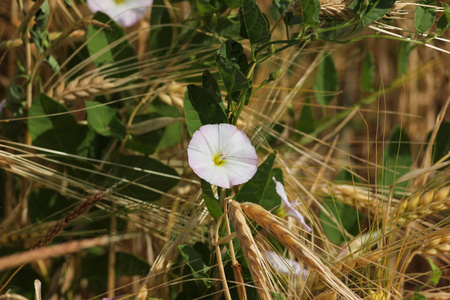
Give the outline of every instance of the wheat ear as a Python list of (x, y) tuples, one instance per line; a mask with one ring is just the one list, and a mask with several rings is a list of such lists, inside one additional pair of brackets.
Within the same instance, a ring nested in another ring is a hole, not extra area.
[(241, 204), (241, 206), (247, 216), (253, 220), (259, 225), (265, 229), (270, 233), (281, 243), (287, 248), (299, 259), (319, 274), (327, 284), (346, 299), (358, 299), (360, 298), (341, 281), (330, 270), (314, 253), (303, 244), (297, 236), (296, 236), (288, 229), (287, 224), (281, 222), (277, 217), (258, 205), (253, 203), (246, 202)]
[(336, 300), (337, 298), (337, 293), (333, 291), (327, 291), (323, 292), (314, 297), (313, 300)]
[(61, 219), (51, 228), (43, 235), (41, 237), (35, 244), (32, 248), (33, 249), (39, 248), (44, 246), (50, 242), (58, 233), (62, 231), (65, 226), (70, 222), (86, 212), (89, 211), (92, 206), (101, 200), (112, 191), (108, 189), (105, 191), (97, 192), (76, 207), (63, 218)]
[[(338, 278), (344, 275), (352, 272), (357, 269), (365, 267), (379, 260), (382, 256), (386, 255), (381, 251), (366, 253), (357, 257), (350, 257), (341, 261), (334, 265), (332, 271)], [(325, 287), (323, 283), (317, 276), (314, 280), (314, 283), (311, 290), (319, 290)]]
[(239, 203), (231, 199), (228, 204), (229, 206), (229, 214), (235, 228), (235, 231), (243, 253), (247, 262), (250, 272), (259, 295), (261, 299), (272, 299), (268, 282), (265, 275), (263, 264), (263, 258), (261, 253), (258, 248), (252, 235), (251, 230), (247, 224), (246, 220)]
[(322, 186), (318, 191), (322, 196), (331, 194), (333, 198), (339, 201), (354, 207), (359, 210), (369, 211), (373, 214), (377, 214), (377, 212), (386, 211), (387, 209), (386, 203), (387, 199), (382, 196), (368, 191), (359, 187), (356, 187), (352, 185), (332, 185), (328, 186)]
[[(355, 16), (356, 12), (348, 7), (352, 4), (353, 0), (320, 0), (320, 16), (325, 17), (340, 19), (350, 19)], [(395, 4), (391, 11), (386, 15), (400, 15), (405, 14), (399, 11), (409, 4), (400, 2)], [(295, 0), (289, 10), (290, 11), (297, 15), (301, 15), (301, 0)], [(389, 16), (385, 16), (385, 18), (390, 18)]]
[(429, 191), (424, 193), (420, 193), (406, 199), (398, 206), (397, 210), (398, 222), (402, 223), (422, 217), (445, 210), (450, 209), (450, 186), (447, 186), (436, 191), (436, 190)]
[(437, 255), (437, 254), (450, 251), (450, 235), (446, 235), (446, 236), (436, 238), (431, 240), (423, 246), (423, 249), (418, 253), (425, 253), (431, 255)]
[(105, 76), (98, 76), (98, 74), (94, 74), (84, 78), (79, 77), (69, 82), (66, 86), (64, 82), (59, 83), (57, 87), (49, 90), (47, 93), (48, 96), (58, 100), (75, 100), (79, 98), (84, 98), (96, 95), (100, 93), (108, 90), (117, 86), (112, 81), (112, 79), (106, 79)]

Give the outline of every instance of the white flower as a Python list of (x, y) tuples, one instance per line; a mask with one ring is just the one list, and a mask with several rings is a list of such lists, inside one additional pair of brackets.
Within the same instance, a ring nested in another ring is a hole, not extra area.
[(273, 267), (276, 270), (286, 275), (293, 273), (299, 276), (303, 279), (306, 279), (307, 275), (307, 270), (301, 267), (301, 265), (296, 261), (291, 260), (283, 257), (277, 253), (272, 251), (266, 251), (265, 250), (264, 255)]
[(127, 27), (132, 25), (136, 23), (143, 17), (147, 10), (149, 6), (151, 6), (154, 0), (87, 0), (87, 4), (90, 10), (94, 12), (100, 11), (106, 14), (112, 18), (116, 22), (122, 26)]
[(229, 124), (213, 124), (209, 125), (205, 125), (195, 132), (188, 146), (188, 156), (189, 164), (196, 174), (201, 178), (212, 184), (225, 188), (244, 183), (251, 179), (256, 172), (258, 160), (255, 149), (247, 136), (233, 125)]
[(296, 206), (298, 201), (296, 201), (292, 203), (289, 202), (283, 185), (279, 182), (274, 177), (272, 178), (276, 185), (276, 190), (278, 194), (281, 198), (281, 214), (283, 215), (287, 215), (295, 218), (305, 227), (306, 231), (311, 232), (312, 230), (306, 223), (304, 217), (293, 207)]

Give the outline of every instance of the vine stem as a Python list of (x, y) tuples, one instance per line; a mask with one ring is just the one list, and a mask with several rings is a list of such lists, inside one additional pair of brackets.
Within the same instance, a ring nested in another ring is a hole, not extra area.
[(232, 300), (229, 290), (226, 277), (222, 259), (221, 256), (221, 251), (219, 245), (220, 245), (219, 240), (219, 229), (224, 217), (228, 213), (225, 211), (224, 213), (219, 219), (217, 223), (215, 231), (214, 242), (216, 254), (216, 258), (220, 276), (221, 277), (222, 287), (223, 288), (226, 300)]

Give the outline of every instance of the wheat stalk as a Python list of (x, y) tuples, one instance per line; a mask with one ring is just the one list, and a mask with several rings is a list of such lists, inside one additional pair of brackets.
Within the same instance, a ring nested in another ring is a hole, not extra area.
[(228, 204), (229, 206), (229, 214), (234, 226), (237, 237), (243, 253), (247, 262), (250, 272), (259, 295), (261, 299), (272, 299), (268, 282), (265, 275), (262, 255), (258, 248), (252, 235), (251, 230), (247, 224), (246, 220), (239, 203), (231, 199)]
[(112, 80), (114, 79), (106, 79), (104, 75), (99, 77), (98, 74), (94, 74), (87, 77), (81, 79), (81, 77), (75, 79), (71, 81), (65, 86), (64, 80), (58, 84), (56, 88), (50, 89), (47, 93), (48, 96), (58, 100), (67, 100), (71, 101), (80, 98), (84, 98), (96, 95), (100, 93), (116, 87), (116, 84)]
[(113, 242), (119, 241), (130, 237), (130, 235), (124, 236), (104, 236), (90, 239), (78, 240), (68, 242), (43, 248), (35, 249), (20, 253), (7, 256), (0, 258), (0, 271), (6, 270), (17, 266), (26, 264), (37, 260), (50, 258), (68, 254), (78, 252), (81, 250), (96, 247), (103, 246)]
[(403, 201), (397, 208), (398, 223), (404, 223), (409, 220), (413, 220), (422, 217), (445, 210), (450, 209), (450, 186), (448, 186), (438, 190), (434, 190), (423, 193), (419, 193), (408, 198)]
[(240, 204), (246, 215), (270, 233), (281, 243), (287, 248), (299, 259), (319, 274), (327, 284), (346, 299), (358, 299), (360, 298), (341, 281), (336, 276), (317, 256), (300, 241), (300, 239), (289, 230), (285, 223), (282, 223), (277, 217), (258, 205), (253, 203), (246, 202)]

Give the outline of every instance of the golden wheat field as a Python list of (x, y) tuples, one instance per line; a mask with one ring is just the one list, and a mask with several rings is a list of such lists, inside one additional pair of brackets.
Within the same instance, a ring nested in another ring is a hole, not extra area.
[(305, 299), (450, 300), (450, 3), (446, 1), (342, 0), (0, 0), (0, 299), (164, 299)]

